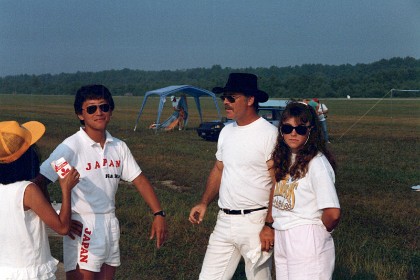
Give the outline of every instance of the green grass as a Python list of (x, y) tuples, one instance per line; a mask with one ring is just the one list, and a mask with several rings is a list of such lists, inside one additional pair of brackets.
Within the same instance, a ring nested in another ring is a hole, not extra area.
[[(399, 100), (395, 99), (373, 100), (331, 100), (325, 101), (330, 111), (328, 123), (333, 149), (338, 161), (338, 170), (336, 176), (336, 185), (343, 213), (341, 223), (333, 234), (336, 246), (336, 267), (333, 279), (419, 279), (420, 269), (419, 231), (420, 203), (420, 193), (412, 191), (410, 187), (420, 184), (419, 160), (420, 150), (420, 100)], [(113, 135), (126, 141), (143, 170), (151, 181), (168, 215), (167, 220), (170, 234), (168, 242), (159, 251), (155, 247), (155, 241), (149, 241), (150, 224), (153, 218), (148, 207), (130, 184), (122, 183), (117, 194), (117, 214), (121, 227), (121, 248), (122, 264), (117, 271), (117, 279), (197, 279), (209, 237), (215, 223), (217, 208), (216, 203), (211, 204), (204, 222), (196, 227), (188, 222), (189, 209), (199, 200), (204, 189), (206, 180), (215, 160), (216, 142), (207, 142), (198, 137), (193, 127), (198, 125), (198, 115), (194, 103), (190, 102), (190, 121), (188, 130), (156, 134), (147, 128), (156, 118), (157, 100), (149, 100), (136, 132), (133, 131), (142, 97), (115, 97), (116, 106), (109, 129)], [(0, 120), (14, 119), (19, 121), (38, 120), (46, 124), (47, 130), (45, 135), (38, 143), (44, 159), (65, 137), (75, 132), (80, 127), (73, 110), (73, 96), (62, 96), (0, 95)], [(210, 120), (218, 118), (211, 100), (203, 100), (204, 120)], [(61, 260), (62, 252), (60, 239), (51, 238), (52, 254)], [(58, 185), (51, 185), (50, 190), (54, 200), (61, 201)], [(242, 263), (233, 279), (245, 279)], [(170, 104), (166, 104), (162, 120), (171, 114)]]

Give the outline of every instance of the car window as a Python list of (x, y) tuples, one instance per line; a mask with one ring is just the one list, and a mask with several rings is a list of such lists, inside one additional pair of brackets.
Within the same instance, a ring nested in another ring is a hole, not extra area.
[(259, 115), (260, 116), (269, 121), (275, 119), (275, 116), (273, 116), (273, 111), (271, 110), (260, 109), (258, 113)]

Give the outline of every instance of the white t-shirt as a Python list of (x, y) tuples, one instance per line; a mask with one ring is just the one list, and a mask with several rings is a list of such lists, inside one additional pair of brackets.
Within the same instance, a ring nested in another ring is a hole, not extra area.
[(31, 210), (24, 211), (23, 200), (26, 187), (32, 182), (26, 181), (23, 181), (5, 185), (0, 184), (0, 203), (1, 207), (0, 216), (0, 279), (49, 279), (54, 276), (59, 261), (51, 256), (49, 243), (45, 225), (43, 221)]
[(50, 165), (51, 162), (63, 157), (67, 160), (69, 164), (77, 169), (80, 174), (80, 181), (72, 190), (71, 206), (73, 212), (80, 214), (98, 213), (113, 213), (115, 210), (115, 196), (118, 186), (120, 180), (128, 181), (132, 181), (141, 174), (141, 170), (131, 153), (125, 142), (113, 137), (106, 131), (106, 140), (103, 150), (100, 145), (91, 139), (81, 127), (79, 131), (66, 139), (53, 151), (47, 160), (43, 162), (40, 168), (40, 173), (53, 182), (57, 180), (58, 176)]
[(327, 111), (328, 109), (326, 105), (321, 103), (320, 103), (318, 107), (318, 112), (322, 114), (319, 114), (318, 116), (320, 121), (325, 121), (326, 119), (325, 114), (323, 112)]
[(276, 183), (273, 200), (272, 215), (274, 219), (273, 227), (279, 230), (286, 230), (297, 226), (310, 224), (323, 225), (321, 219), (324, 208), (340, 208), (339, 202), (334, 184), (335, 182), (335, 174), (327, 158), (323, 154), (319, 154), (313, 158), (309, 164), (308, 171), (305, 177), (292, 182), (289, 177)]
[(271, 159), (271, 155), (275, 145), (277, 136), (277, 128), (262, 118), (260, 118), (247, 126), (238, 126), (236, 122), (226, 125), (222, 130), (219, 136), (218, 143), (218, 149), (216, 153), (217, 160), (222, 161), (224, 165), (219, 193), (218, 206), (223, 208), (239, 210), (244, 209), (251, 209), (268, 206), (269, 195), (272, 184), (270, 175), (268, 171), (267, 161)]

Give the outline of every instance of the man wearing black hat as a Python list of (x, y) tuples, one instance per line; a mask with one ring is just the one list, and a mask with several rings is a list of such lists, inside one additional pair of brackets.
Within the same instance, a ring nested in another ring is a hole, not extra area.
[(202, 223), (208, 204), (219, 195), (218, 204), (220, 208), (216, 225), (210, 238), (199, 279), (231, 279), (235, 272), (240, 259), (244, 258), (247, 279), (271, 279), (271, 257), (274, 238), (274, 232), (271, 226), (272, 218), (267, 208), (272, 184), (272, 178), (270, 174), (271, 156), (277, 137), (277, 128), (258, 115), (257, 111), (259, 102), (264, 102), (268, 100), (268, 94), (258, 89), (256, 75), (243, 73), (231, 73), (225, 87), (216, 87), (212, 91), (221, 95), (227, 116), (236, 121), (225, 126), (221, 131), (218, 142), (216, 156), (216, 162), (207, 180), (206, 189), (199, 203), (191, 209), (189, 219), (192, 224)]

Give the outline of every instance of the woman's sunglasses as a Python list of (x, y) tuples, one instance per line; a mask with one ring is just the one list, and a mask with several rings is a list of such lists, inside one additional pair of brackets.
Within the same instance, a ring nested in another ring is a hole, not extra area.
[(227, 99), (229, 103), (235, 103), (236, 99), (240, 97), (238, 95), (235, 99), (235, 96), (231, 95), (223, 95), (221, 96), (220, 97), (223, 102), (226, 98)]
[(292, 133), (293, 130), (295, 130), (297, 134), (302, 135), (306, 135), (307, 131), (311, 128), (308, 126), (300, 125), (295, 127), (291, 125), (287, 124), (283, 124), (282, 126), (281, 124), (281, 132), (284, 134), (288, 134)]
[(88, 114), (92, 114), (96, 112), (98, 107), (101, 111), (106, 113), (107, 112), (110, 110), (110, 105), (108, 104), (101, 104), (99, 105), (92, 105), (85, 108), (87, 109), (85, 109)]

